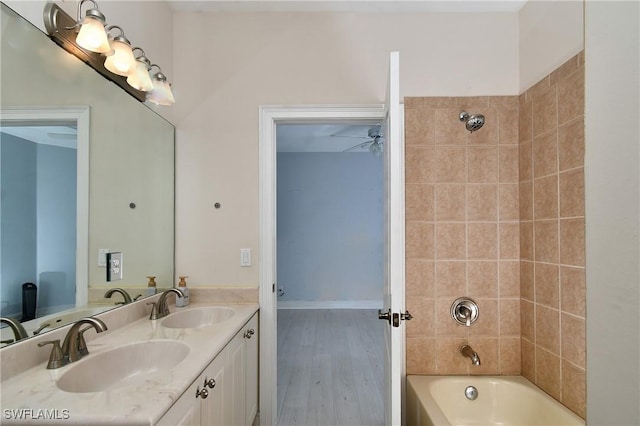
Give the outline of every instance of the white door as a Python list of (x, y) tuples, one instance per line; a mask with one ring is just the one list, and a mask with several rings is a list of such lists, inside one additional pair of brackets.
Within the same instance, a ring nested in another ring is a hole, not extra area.
[(400, 425), (402, 421), (402, 389), (404, 358), (404, 247), (404, 157), (399, 89), (399, 52), (390, 52), (389, 71), (386, 101), (384, 165), (385, 171), (385, 281), (382, 316), (386, 320), (385, 329), (385, 415), (387, 425)]

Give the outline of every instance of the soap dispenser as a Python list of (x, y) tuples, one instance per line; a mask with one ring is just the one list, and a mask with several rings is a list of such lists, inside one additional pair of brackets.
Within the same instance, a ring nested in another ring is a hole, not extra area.
[(189, 290), (187, 287), (186, 278), (189, 278), (186, 276), (180, 276), (178, 286), (179, 290), (181, 290), (184, 296), (185, 297), (180, 297), (176, 296), (176, 307), (184, 307), (188, 305), (189, 303)]
[(147, 296), (151, 296), (156, 294), (157, 292), (155, 278), (157, 277), (153, 276), (147, 276), (148, 280), (149, 279), (148, 283), (147, 292)]

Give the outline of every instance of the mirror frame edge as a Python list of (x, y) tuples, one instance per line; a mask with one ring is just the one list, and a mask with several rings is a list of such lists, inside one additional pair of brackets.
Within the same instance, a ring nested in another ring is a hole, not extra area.
[[(83, 306), (88, 303), (88, 289), (89, 283), (88, 264), (89, 258), (88, 254), (89, 242), (89, 155), (90, 133), (90, 106), (84, 105), (83, 106), (33, 107), (19, 107), (9, 106), (0, 108), (0, 122), (45, 120), (58, 121), (75, 121), (77, 128), (77, 157), (76, 161), (77, 167), (76, 190), (77, 194), (76, 205), (76, 278), (75, 293), (76, 307)], [(77, 286), (80, 279), (86, 281), (86, 286)]]

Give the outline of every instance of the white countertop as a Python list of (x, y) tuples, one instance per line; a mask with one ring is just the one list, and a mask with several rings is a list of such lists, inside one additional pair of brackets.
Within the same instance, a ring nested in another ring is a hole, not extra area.
[[(155, 321), (143, 318), (108, 333), (103, 337), (99, 334), (87, 344), (90, 353), (81, 360), (58, 369), (48, 370), (45, 363), (22, 372), (2, 382), (0, 424), (44, 423), (42, 416), (53, 417), (48, 423), (85, 424), (94, 426), (111, 424), (150, 425), (156, 423), (198, 376), (202, 371), (246, 323), (258, 309), (258, 304), (223, 304), (235, 309), (237, 313), (229, 319), (213, 325), (196, 329), (172, 329), (161, 326), (162, 319)], [(144, 380), (132, 381), (125, 385), (101, 392), (85, 393), (70, 393), (60, 390), (56, 384), (59, 377), (74, 366), (104, 351), (122, 345), (150, 340), (167, 340), (179, 340), (189, 347), (189, 354), (173, 368), (143, 376)], [(171, 313), (215, 304), (208, 303), (191, 304), (184, 308), (171, 307)], [(20, 420), (14, 418), (16, 411), (27, 417)], [(33, 342), (34, 350), (40, 350)]]

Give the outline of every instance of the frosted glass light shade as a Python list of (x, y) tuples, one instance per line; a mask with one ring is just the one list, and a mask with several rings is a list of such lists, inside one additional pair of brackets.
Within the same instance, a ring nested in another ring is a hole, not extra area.
[(136, 61), (135, 69), (127, 78), (127, 83), (136, 89), (142, 91), (147, 92), (153, 90), (153, 84), (149, 75), (148, 69), (145, 64), (139, 61)]
[(153, 82), (153, 90), (147, 94), (147, 99), (148, 101), (158, 105), (169, 106), (175, 103), (175, 100), (169, 83), (165, 79), (165, 81), (154, 79)]
[(104, 54), (108, 54), (111, 50), (106, 32), (103, 23), (97, 19), (90, 17), (86, 17), (83, 21), (79, 32), (76, 38), (76, 41), (78, 45), (87, 50)]
[(132, 73), (136, 66), (136, 61), (130, 45), (118, 40), (111, 40), (110, 45), (113, 51), (113, 54), (107, 57), (104, 64), (105, 68), (111, 72), (123, 76), (127, 76)]

